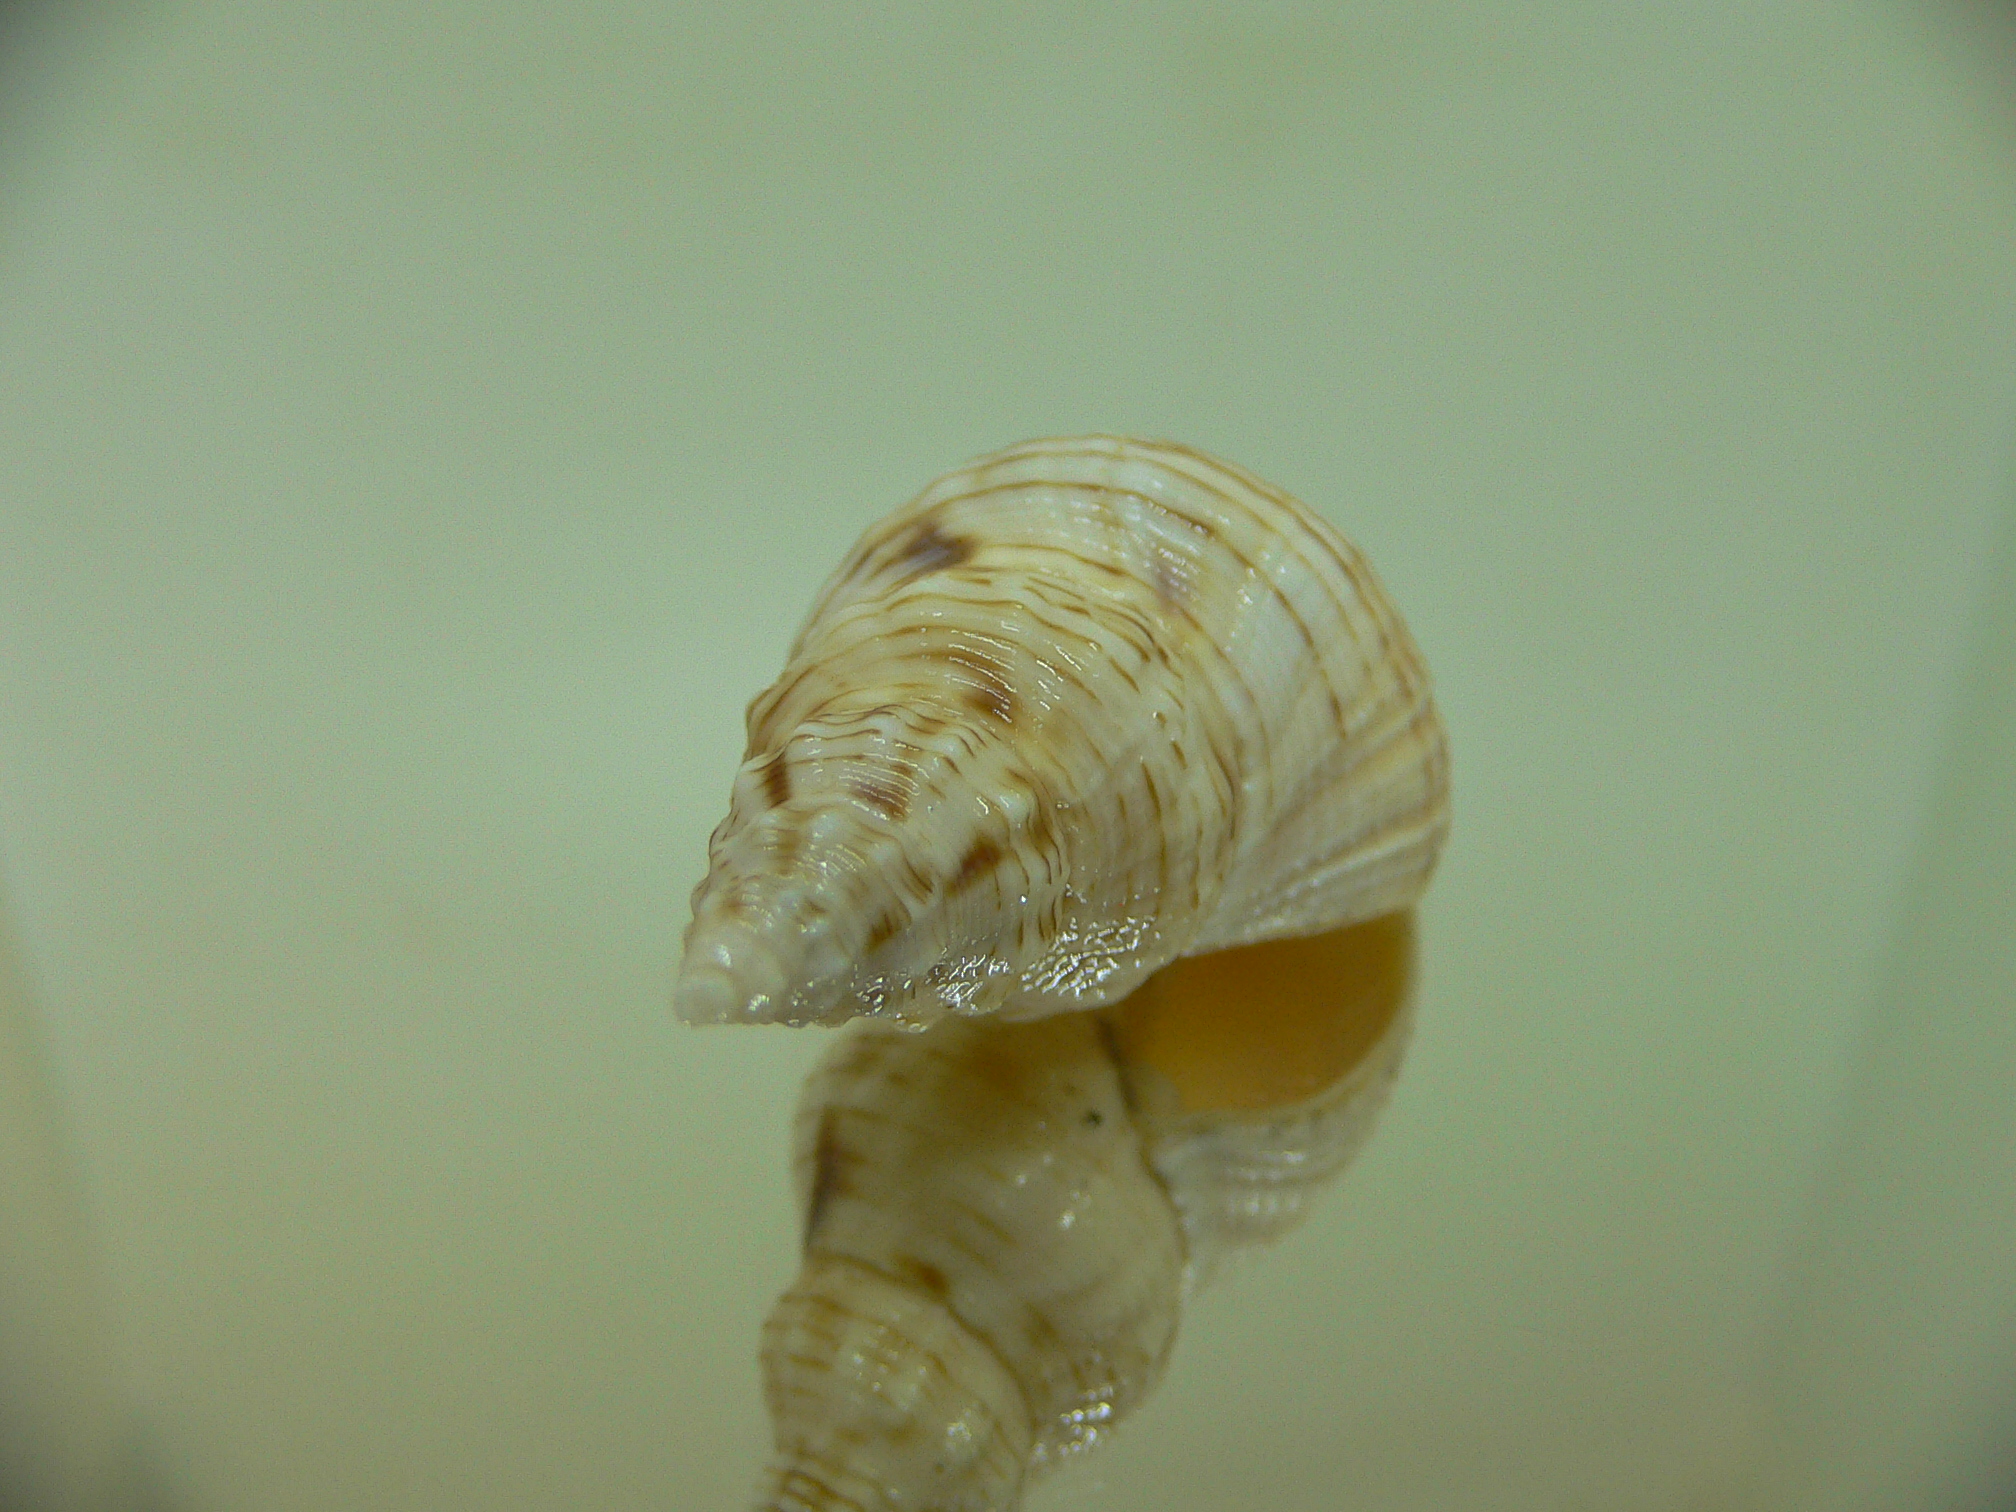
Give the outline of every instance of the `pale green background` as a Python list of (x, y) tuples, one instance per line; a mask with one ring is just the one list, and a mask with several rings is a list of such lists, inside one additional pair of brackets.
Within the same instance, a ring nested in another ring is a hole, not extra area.
[(1935, 4), (838, 7), (192, 1), (35, 11), (0, 62), (0, 868), (95, 1268), (50, 1264), (113, 1366), (63, 1390), (0, 1347), (6, 1401), (131, 1402), (156, 1479), (187, 1512), (737, 1507), (763, 1453), (754, 1336), (794, 1261), (784, 1124), (815, 1035), (682, 1031), (666, 1009), (680, 928), (740, 747), (740, 707), (772, 674), (810, 592), (864, 524), (964, 457), (1034, 434), (1110, 428), (1217, 450), (1306, 497), (1371, 552), (1435, 668), (1456, 756), (1456, 834), (1428, 905), (1422, 1030), (1388, 1124), (1308, 1228), (1195, 1304), (1163, 1390), (1111, 1451), (1039, 1491), (1033, 1512), (1895, 1506), (1976, 1473), (2016, 1432), (2016, 1139), (2010, 1129), (2016, 566), (1991, 596), (1991, 546), (2016, 487), (2016, 70), (1984, 11)]

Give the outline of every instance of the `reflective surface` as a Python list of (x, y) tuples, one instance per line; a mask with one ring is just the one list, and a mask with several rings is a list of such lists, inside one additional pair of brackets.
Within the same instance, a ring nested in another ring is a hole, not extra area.
[(1318, 935), (1170, 963), (1115, 1008), (1014, 1023), (991, 1017), (949, 1021), (917, 1034), (868, 1020), (847, 1031), (806, 1081), (795, 1123), (794, 1177), (804, 1224), (803, 1268), (765, 1324), (762, 1362), (778, 1450), (759, 1505), (777, 1512), (1019, 1507), (1025, 1485), (1103, 1445), (1149, 1395), (1168, 1364), (1184, 1300), (1227, 1259), (1292, 1230), (1360, 1148), (1386, 1103), (1407, 1039), (1414, 966), (1412, 917), (1394, 914)]

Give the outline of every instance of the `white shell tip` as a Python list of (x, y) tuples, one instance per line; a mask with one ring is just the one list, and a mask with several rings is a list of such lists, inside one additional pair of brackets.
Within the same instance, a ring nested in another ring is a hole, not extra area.
[(753, 910), (726, 916), (719, 910), (705, 908), (689, 930), (674, 999), (675, 1013), (694, 1025), (790, 1023), (799, 1025), (816, 1022), (841, 994), (826, 965), (834, 953), (818, 927), (794, 913)]
[(708, 1026), (744, 1021), (749, 1018), (743, 996), (727, 973), (714, 966), (682, 967), (675, 989), (674, 1004), (676, 1015), (689, 1025)]

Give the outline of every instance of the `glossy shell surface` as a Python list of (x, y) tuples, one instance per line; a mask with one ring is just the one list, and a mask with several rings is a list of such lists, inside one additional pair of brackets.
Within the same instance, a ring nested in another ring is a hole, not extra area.
[(1360, 553), (1318, 515), (1245, 471), (1180, 446), (1093, 436), (1024, 443), (952, 471), (865, 534), (820, 592), (778, 681), (749, 707), (747, 752), (695, 898), (676, 1001), (691, 1022), (834, 1023), (865, 1014), (921, 1026), (953, 1013), (1030, 1017), (1115, 1003), (1174, 957), (1347, 925), (1412, 903), (1432, 867), (1448, 821), (1444, 738), (1418, 651)]
[[(875, 1022), (849, 1029), (807, 1080), (796, 1119), (794, 1170), (804, 1224), (804, 1266), (765, 1324), (762, 1357), (777, 1450), (756, 1502), (766, 1512), (1009, 1512), (1033, 1478), (1100, 1442), (1152, 1391), (1172, 1351), (1183, 1297), (1230, 1255), (1289, 1229), (1361, 1145), (1384, 1102), (1408, 1034), (1413, 959), (1411, 921), (1397, 914), (1314, 939), (1254, 946), (1233, 975), (1179, 961), (1116, 1009), (1023, 1022), (956, 1018), (916, 1034)], [(1253, 1021), (1287, 1023), (1286, 1033), (1241, 1036)]]

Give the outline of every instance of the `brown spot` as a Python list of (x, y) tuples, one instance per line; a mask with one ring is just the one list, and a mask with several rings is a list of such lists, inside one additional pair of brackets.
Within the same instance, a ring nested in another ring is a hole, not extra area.
[(871, 954), (885, 944), (899, 932), (907, 921), (901, 912), (893, 911), (884, 915), (876, 924), (869, 934), (863, 954)]
[(937, 1301), (945, 1301), (950, 1289), (948, 1279), (940, 1267), (908, 1255), (896, 1255), (892, 1261), (892, 1269), (902, 1281)]
[(925, 521), (912, 535), (900, 551), (899, 561), (913, 577), (957, 567), (971, 559), (977, 549), (972, 539), (940, 531), (936, 521)]
[(1026, 832), (1029, 843), (1039, 852), (1048, 853), (1057, 849), (1057, 837), (1053, 815), (1049, 803), (1039, 801), (1032, 809), (1026, 824)]
[(855, 772), (847, 778), (845, 785), (848, 792), (892, 822), (899, 821), (908, 813), (911, 794), (905, 785), (890, 776), (869, 772)]
[(949, 891), (954, 894), (967, 890), (989, 873), (1001, 859), (1004, 853), (999, 845), (989, 838), (981, 837), (974, 842), (963, 858), (949, 885)]
[(823, 1112), (815, 1142), (813, 1161), (813, 1175), (808, 1199), (804, 1231), (804, 1245), (809, 1248), (833, 1198), (846, 1192), (851, 1186), (851, 1169), (857, 1162), (857, 1156), (846, 1147), (838, 1128), (838, 1110), (829, 1107)]
[(990, 716), (1005, 724), (1013, 724), (1016, 708), (1016, 701), (1012, 690), (997, 678), (987, 677), (972, 684), (965, 698), (967, 706), (976, 712)]
[(778, 751), (769, 758), (762, 771), (761, 778), (765, 794), (772, 807), (782, 807), (791, 797), (792, 786), (784, 752)]
[(1005, 661), (982, 650), (968, 645), (953, 644), (926, 648), (921, 654), (926, 659), (956, 668), (956, 677), (966, 686), (962, 702), (970, 710), (990, 716), (1006, 723), (1013, 723), (1018, 701), (1007, 675), (1008, 669)]

